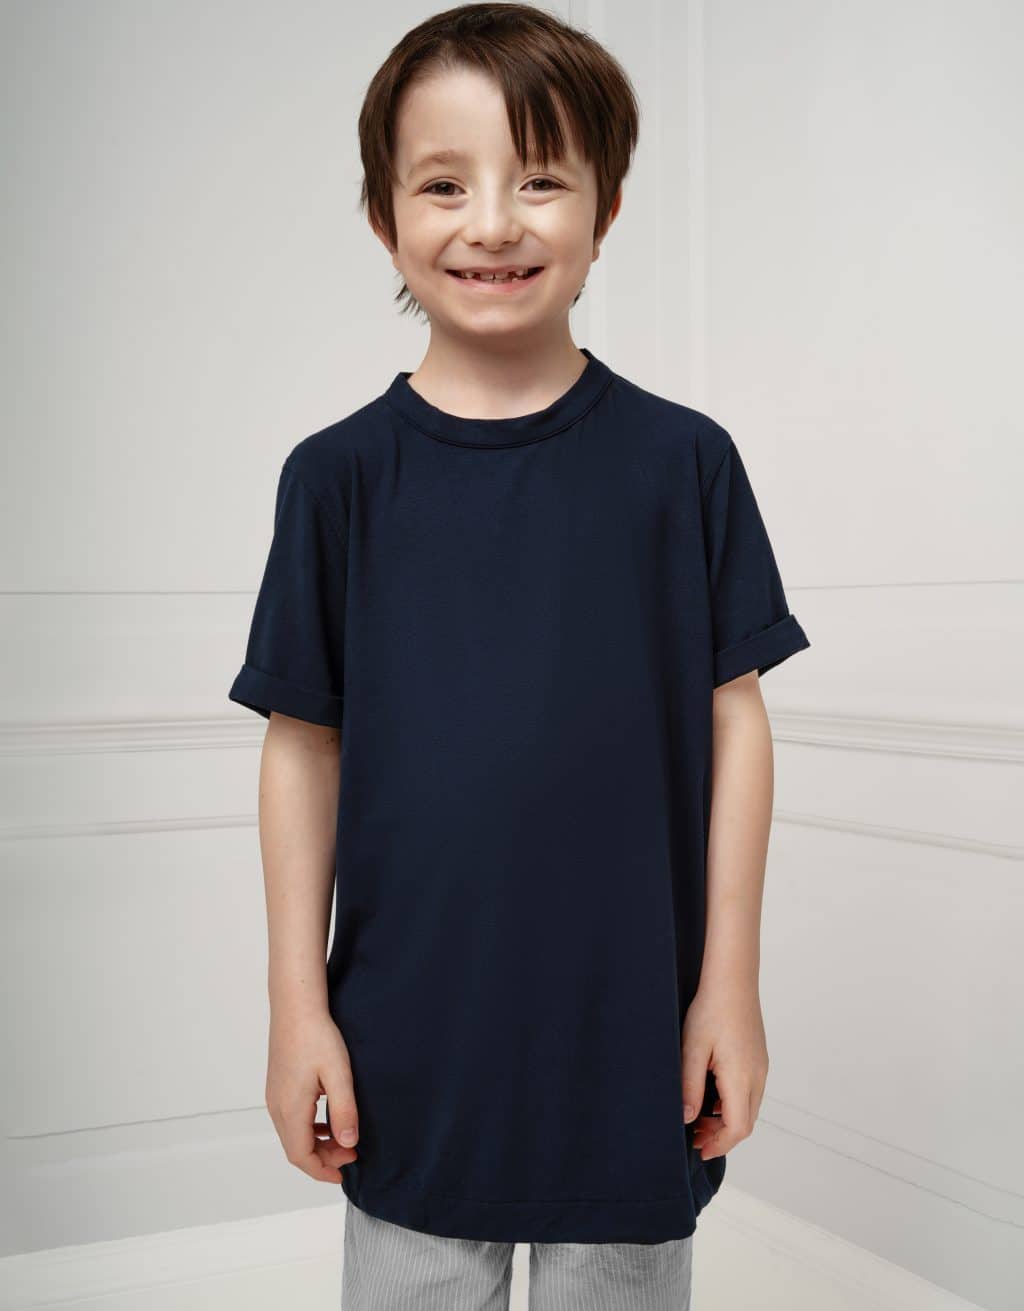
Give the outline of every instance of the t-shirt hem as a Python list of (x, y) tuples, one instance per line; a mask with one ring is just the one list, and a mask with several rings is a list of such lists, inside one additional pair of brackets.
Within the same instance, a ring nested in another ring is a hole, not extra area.
[(705, 1162), (701, 1161), (699, 1170), (691, 1174), (695, 1219), (721, 1188), (726, 1170), (727, 1157), (723, 1155)]
[(340, 1183), (348, 1201), (369, 1214), (399, 1226), (439, 1236), (481, 1241), (513, 1242), (610, 1242), (652, 1244), (689, 1237), (695, 1232), (697, 1215), (718, 1190), (724, 1170), (713, 1176), (703, 1172), (693, 1178), (694, 1193), (650, 1200), (603, 1198), (563, 1199), (547, 1201), (492, 1201), (462, 1198), (441, 1193), (419, 1194), (407, 1188), (374, 1189), (361, 1184), (343, 1169)]

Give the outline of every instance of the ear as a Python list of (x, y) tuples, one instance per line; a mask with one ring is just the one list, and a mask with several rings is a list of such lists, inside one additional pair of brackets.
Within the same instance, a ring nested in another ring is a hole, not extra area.
[(393, 263), (397, 254), (397, 250), (391, 246), (388, 236), (382, 229), (376, 225), (372, 218), (368, 220), (371, 230), (380, 241), (391, 256)]

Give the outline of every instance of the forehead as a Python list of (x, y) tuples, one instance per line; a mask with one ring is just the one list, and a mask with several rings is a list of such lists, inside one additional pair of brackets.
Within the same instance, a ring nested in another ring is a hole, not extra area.
[[(502, 156), (517, 156), (502, 88), (495, 80), (475, 69), (459, 68), (434, 73), (411, 84), (404, 93), (395, 118), (395, 160), (401, 173), (408, 174), (424, 167), (469, 164)], [(561, 121), (566, 162), (580, 162), (569, 126), (562, 114)], [(532, 161), (538, 157), (528, 132), (528, 156)]]

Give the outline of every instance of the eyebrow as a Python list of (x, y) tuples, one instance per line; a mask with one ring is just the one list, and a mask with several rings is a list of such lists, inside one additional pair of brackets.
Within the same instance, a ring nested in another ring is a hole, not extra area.
[(410, 168), (407, 176), (410, 178), (426, 167), (433, 165), (447, 165), (465, 161), (468, 157), (466, 152), (455, 149), (441, 149), (420, 157)]
[(443, 164), (464, 161), (468, 156), (466, 152), (456, 149), (440, 149), (422, 157), (412, 166), (411, 173), (429, 164)]

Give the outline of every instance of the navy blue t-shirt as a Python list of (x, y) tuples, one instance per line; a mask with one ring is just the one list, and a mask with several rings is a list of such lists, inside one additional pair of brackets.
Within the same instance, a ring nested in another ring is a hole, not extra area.
[[(513, 418), (452, 417), (424, 400), (400, 371), (382, 396), (295, 445), (281, 468), (272, 541), (233, 700), (266, 716), (274, 711), (341, 730), (334, 934), (327, 963), (330, 1011), (350, 1050), (359, 1119), (358, 1160), (341, 1168), (345, 1196), (373, 1216), (435, 1235), (508, 1242), (659, 1242), (688, 1236), (725, 1176), (725, 1156), (702, 1161), (682, 1116), (681, 1025), (698, 983), (704, 944), (706, 843), (711, 806), (712, 689), (756, 668), (761, 674), (810, 644), (789, 606), (759, 509), (731, 434), (705, 414), (642, 389), (587, 352), (579, 379), (546, 409)], [(719, 1095), (709, 1073), (703, 1112)]]

